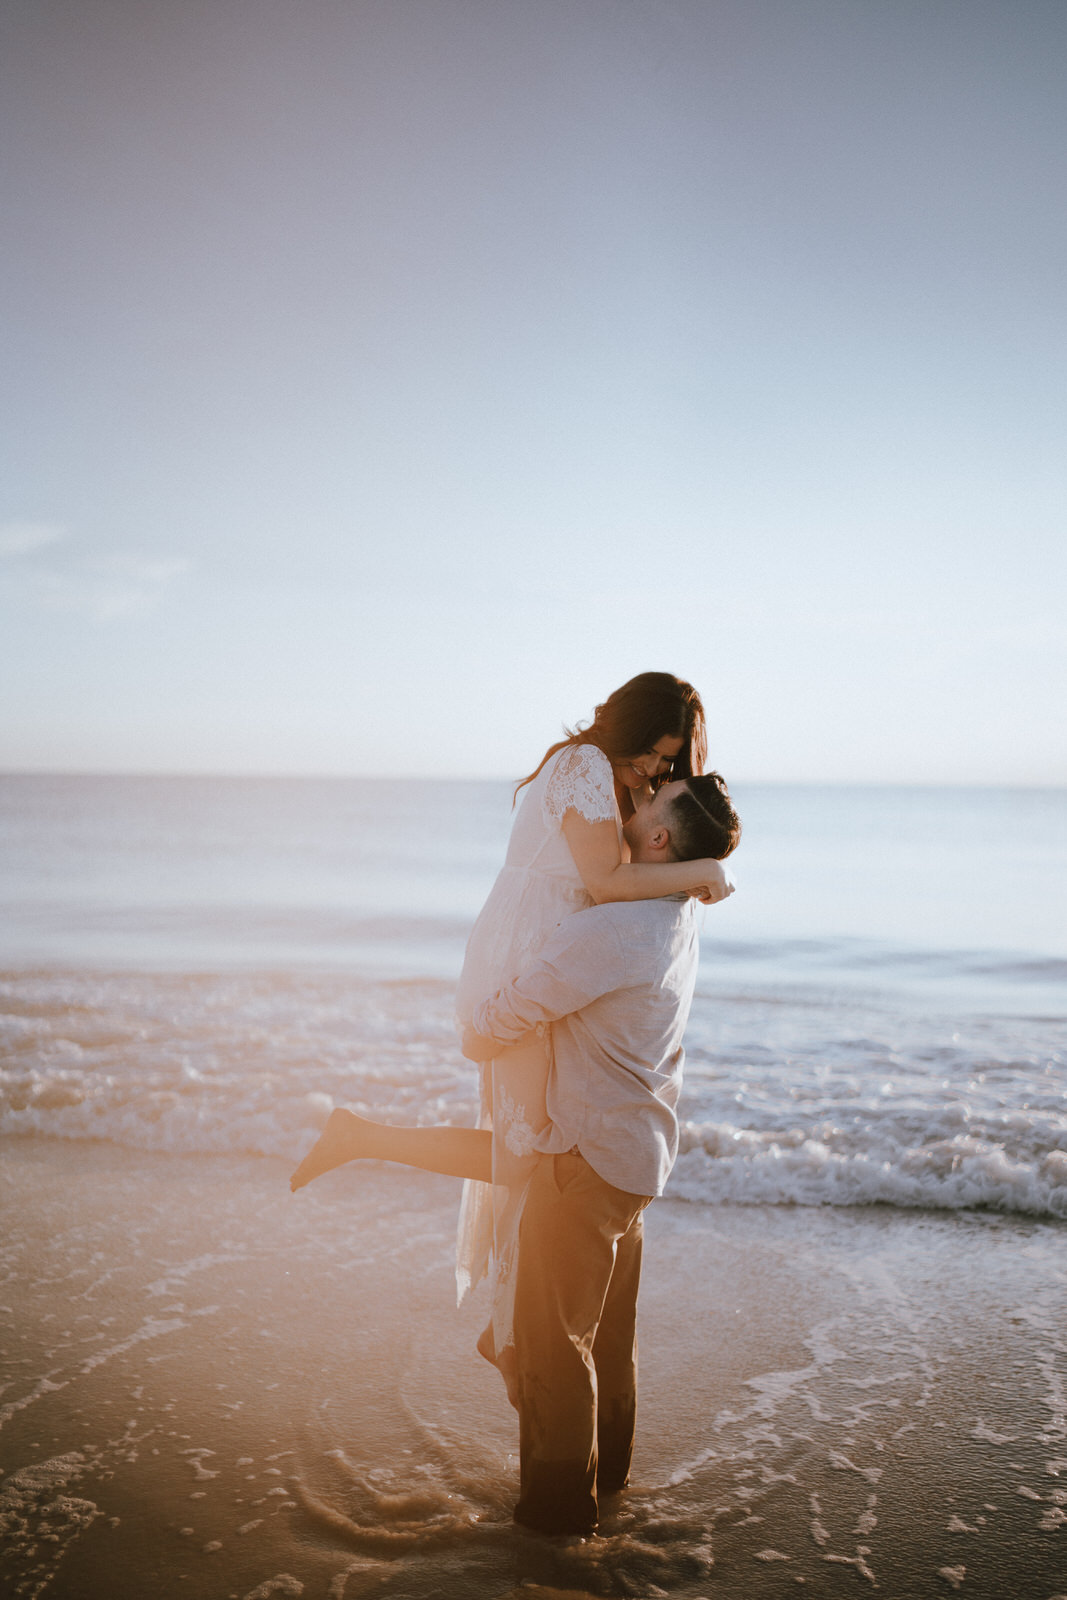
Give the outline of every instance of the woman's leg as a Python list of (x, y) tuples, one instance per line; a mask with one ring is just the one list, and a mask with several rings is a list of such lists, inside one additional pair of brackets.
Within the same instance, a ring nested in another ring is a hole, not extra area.
[(492, 1136), (490, 1130), (446, 1126), (410, 1127), (375, 1122), (338, 1107), (332, 1111), (322, 1134), (289, 1179), (293, 1193), (331, 1169), (357, 1158), (387, 1160), (441, 1174), (491, 1183), (492, 1179)]
[(514, 1303), (519, 1226), (529, 1183), (539, 1159), (535, 1148), (550, 1127), (545, 1101), (549, 1069), (548, 1038), (533, 1033), (501, 1053), (490, 1066), (493, 1133), (493, 1188), (490, 1192), (494, 1213), (493, 1246), (494, 1261), (489, 1325), (477, 1343), (479, 1352), (498, 1367), (513, 1405), (517, 1405), (517, 1377), (514, 1336)]

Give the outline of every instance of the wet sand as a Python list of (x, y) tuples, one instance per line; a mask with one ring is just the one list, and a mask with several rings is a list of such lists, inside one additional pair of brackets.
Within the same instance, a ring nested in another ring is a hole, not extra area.
[(496, 1375), (472, 1352), (484, 1305), (455, 1309), (451, 1264), (457, 1185), (373, 1163), (349, 1167), (290, 1197), (287, 1166), (271, 1159), (157, 1155), (98, 1144), (9, 1139), (0, 1143), (4, 1331), (0, 1400), (0, 1590), (72, 1600), (125, 1596), (473, 1597), (559, 1595), (757, 1597), (883, 1593), (1047, 1600), (1067, 1595), (1067, 1226), (991, 1215), (703, 1206), (663, 1200), (650, 1209), (641, 1320), (641, 1399), (633, 1487), (605, 1507), (600, 1538), (581, 1544), (543, 1540), (510, 1524), (518, 1468), (515, 1422)]

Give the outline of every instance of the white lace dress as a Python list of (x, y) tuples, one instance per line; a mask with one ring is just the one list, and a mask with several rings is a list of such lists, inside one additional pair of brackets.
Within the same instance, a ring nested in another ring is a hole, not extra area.
[[(455, 1003), (460, 1024), (468, 1022), (475, 1007), (517, 976), (535, 957), (563, 918), (592, 904), (561, 830), (564, 814), (572, 810), (590, 822), (613, 821), (622, 834), (609, 758), (593, 744), (568, 746), (553, 756), (526, 789), (513, 826), (505, 863), (470, 934)], [(548, 1071), (547, 1039), (530, 1035), (482, 1070), (482, 1126), (493, 1127), (493, 1187), (472, 1182), (465, 1184), (457, 1244), (457, 1285), (460, 1297), (485, 1273), (491, 1253), (493, 1267), (492, 1324), (498, 1353), (511, 1341), (512, 1273), (519, 1215), (540, 1138), (549, 1123), (544, 1105)]]

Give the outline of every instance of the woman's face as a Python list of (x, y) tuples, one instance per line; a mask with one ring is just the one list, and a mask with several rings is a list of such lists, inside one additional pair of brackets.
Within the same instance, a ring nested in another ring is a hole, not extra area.
[(649, 781), (666, 772), (682, 750), (683, 742), (681, 737), (662, 736), (649, 750), (613, 763), (615, 775), (624, 787), (634, 790), (644, 789)]

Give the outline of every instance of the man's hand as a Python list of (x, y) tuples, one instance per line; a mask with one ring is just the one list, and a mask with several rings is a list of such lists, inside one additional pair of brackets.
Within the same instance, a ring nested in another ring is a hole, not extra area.
[(466, 1024), (463, 1029), (461, 1040), (461, 1051), (466, 1058), (474, 1062), (483, 1062), (493, 1059), (501, 1053), (502, 1047), (494, 1040), (474, 1031), (470, 1024)]

